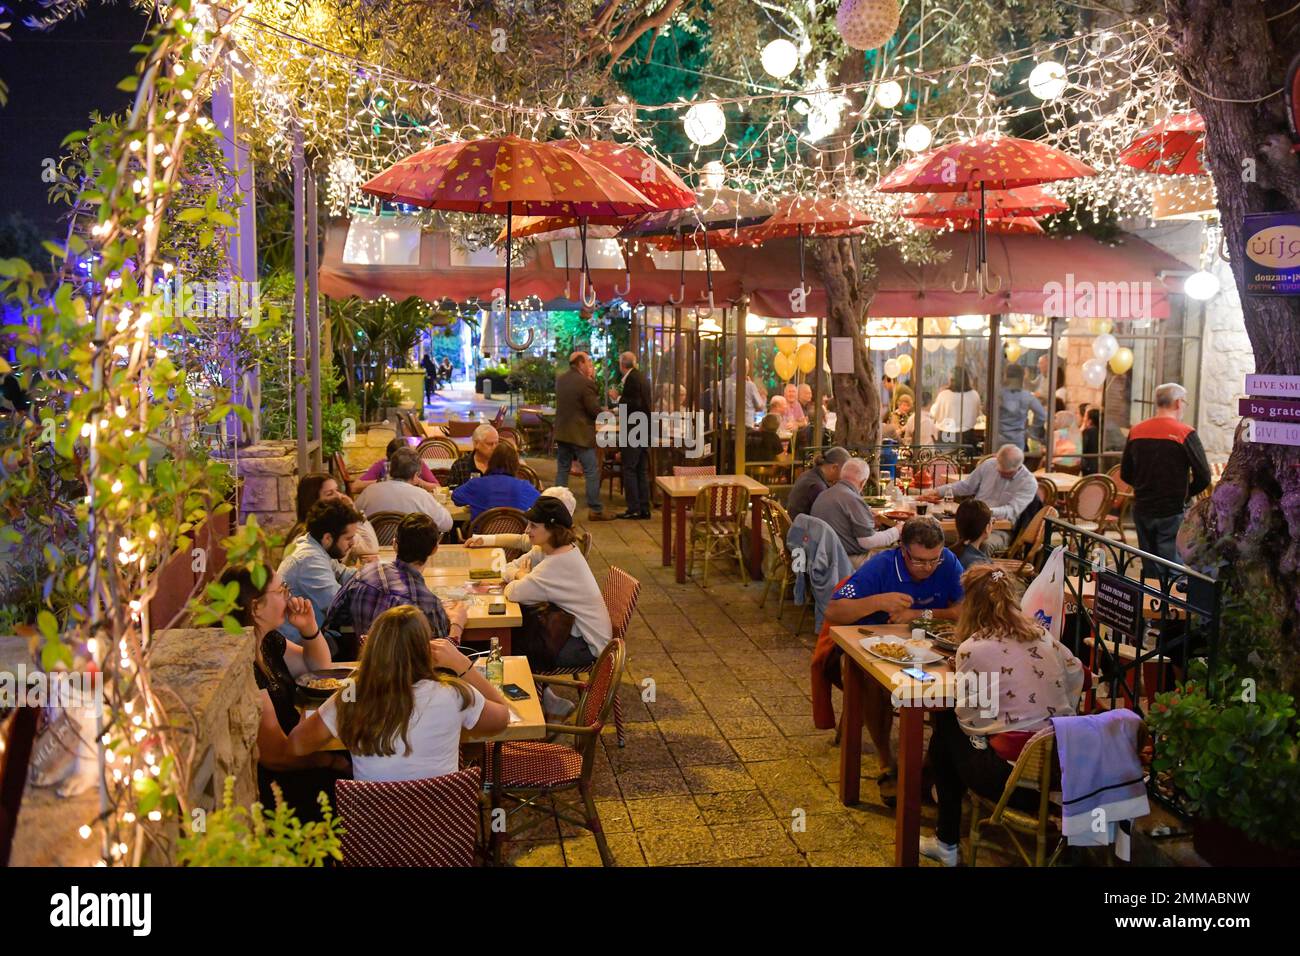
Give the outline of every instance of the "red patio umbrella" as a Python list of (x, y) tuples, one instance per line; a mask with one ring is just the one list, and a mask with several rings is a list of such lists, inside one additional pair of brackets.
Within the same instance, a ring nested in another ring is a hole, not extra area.
[(815, 236), (829, 237), (850, 234), (873, 223), (868, 215), (847, 202), (827, 197), (810, 197), (797, 195), (778, 200), (776, 212), (767, 221), (755, 228), (754, 235), (760, 242), (778, 238), (797, 237), (800, 263), (800, 285), (804, 288), (804, 237)]
[[(884, 177), (876, 188), (884, 192), (931, 192), (938, 193), (979, 192), (976, 274), (979, 292), (994, 291), (987, 282), (987, 191), (1006, 190), (1061, 180), (1095, 175), (1095, 170), (1060, 150), (1043, 143), (992, 133), (954, 142), (913, 158)], [(968, 278), (960, 288), (954, 287), (954, 291), (963, 292), (968, 284)]]
[[(986, 231), (993, 234), (1032, 234), (1039, 235), (1045, 233), (1042, 227), (1033, 217), (1008, 217), (988, 220), (986, 224)], [(938, 231), (945, 230), (956, 232), (970, 232), (978, 227), (975, 219), (954, 219), (910, 217), (912, 222), (919, 227)]]
[(1205, 134), (1204, 120), (1197, 110), (1170, 114), (1142, 133), (1120, 153), (1119, 158), (1124, 164), (1151, 173), (1170, 175), (1202, 175), (1206, 173), (1201, 157)]
[[(1068, 209), (1068, 205), (1035, 185), (1016, 189), (987, 191), (985, 195), (985, 217), (991, 224), (993, 220), (1038, 216), (1061, 212)], [(946, 192), (920, 195), (903, 214), (908, 219), (932, 219), (977, 220), (979, 216), (979, 198), (977, 194), (965, 192), (959, 193)]]
[(506, 343), (519, 352), (531, 345), (533, 332), (522, 345), (516, 345), (512, 334), (510, 300), (511, 221), (514, 215), (631, 216), (654, 208), (646, 196), (596, 160), (558, 147), (513, 136), (456, 142), (428, 148), (401, 160), (363, 185), (361, 190), (389, 201), (446, 210), (507, 216), (505, 295), (507, 320)]

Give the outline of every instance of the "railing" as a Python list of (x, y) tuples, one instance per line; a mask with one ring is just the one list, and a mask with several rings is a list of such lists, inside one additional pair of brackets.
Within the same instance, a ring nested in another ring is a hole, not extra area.
[(1063, 643), (1094, 670), (1094, 696), (1098, 687), (1108, 689), (1108, 707), (1125, 706), (1145, 716), (1144, 683), (1148, 695), (1171, 689), (1175, 680), (1185, 677), (1192, 657), (1208, 657), (1211, 693), (1219, 637), (1222, 585), (1216, 578), (1053, 518), (1045, 520), (1045, 555), (1059, 545), (1065, 545), (1065, 595)]

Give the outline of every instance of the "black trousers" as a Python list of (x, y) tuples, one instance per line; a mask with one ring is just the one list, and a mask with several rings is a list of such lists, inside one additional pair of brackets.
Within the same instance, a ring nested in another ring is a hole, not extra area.
[[(988, 799), (996, 799), (1000, 796), (1011, 773), (1011, 765), (999, 757), (992, 748), (976, 749), (958, 722), (953, 711), (931, 712), (932, 730), (928, 758), (938, 793), (938, 817), (936, 835), (943, 843), (954, 845), (960, 842), (962, 805), (967, 788)], [(1025, 790), (1012, 798), (1011, 806), (1032, 812), (1038, 805), (1039, 796), (1035, 791)]]
[(620, 452), (623, 466), (623, 483), (628, 511), (632, 513), (649, 513), (651, 509), (648, 448), (621, 448)]

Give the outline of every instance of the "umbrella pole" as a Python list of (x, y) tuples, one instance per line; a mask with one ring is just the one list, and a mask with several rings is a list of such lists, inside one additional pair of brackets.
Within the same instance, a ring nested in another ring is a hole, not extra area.
[(797, 228), (800, 275), (800, 293), (805, 295), (805, 272), (804, 249), (805, 249), (804, 238), (803, 224), (799, 223)]
[(978, 253), (977, 273), (978, 277), (978, 285), (981, 296), (986, 293), (987, 283), (987, 263), (986, 204), (985, 183), (981, 179), (980, 186), (980, 201), (978, 239), (977, 243)]

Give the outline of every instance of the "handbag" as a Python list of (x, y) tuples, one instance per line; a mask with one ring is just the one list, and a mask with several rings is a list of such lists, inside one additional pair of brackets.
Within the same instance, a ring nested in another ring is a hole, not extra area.
[(553, 604), (543, 603), (521, 605), (522, 624), (520, 631), (520, 644), (534, 671), (543, 671), (552, 669), (559, 653), (570, 639), (576, 619), (573, 614)]

